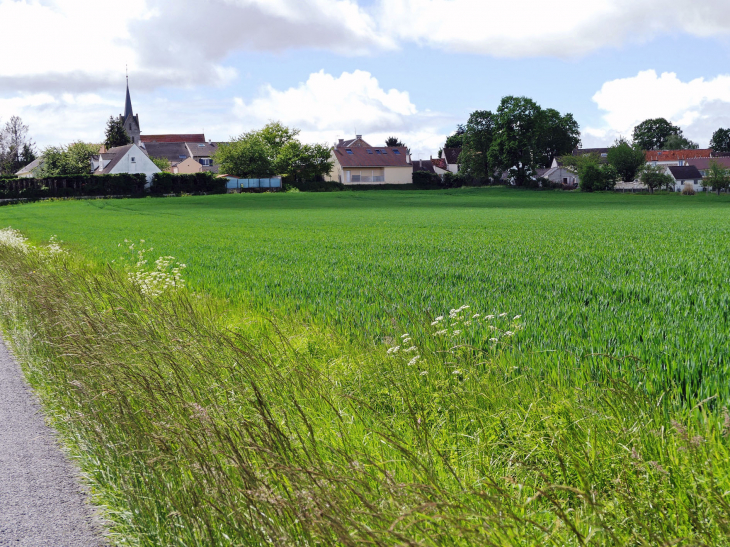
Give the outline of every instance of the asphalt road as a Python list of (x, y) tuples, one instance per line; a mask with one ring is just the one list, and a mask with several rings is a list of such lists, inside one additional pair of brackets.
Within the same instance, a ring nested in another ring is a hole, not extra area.
[(31, 388), (26, 383), (19, 367), (0, 338), (0, 546), (26, 547), (95, 547), (107, 545), (102, 536), (102, 528), (77, 480), (78, 472), (61, 450), (53, 432), (44, 422), (41, 409)]

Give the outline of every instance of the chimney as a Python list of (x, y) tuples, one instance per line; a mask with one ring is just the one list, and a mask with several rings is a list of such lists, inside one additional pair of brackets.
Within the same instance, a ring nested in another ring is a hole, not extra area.
[(360, 140), (361, 138), (362, 140), (362, 135), (356, 135), (356, 139)]
[(344, 139), (339, 139), (338, 147), (339, 146), (343, 146), (344, 142)]

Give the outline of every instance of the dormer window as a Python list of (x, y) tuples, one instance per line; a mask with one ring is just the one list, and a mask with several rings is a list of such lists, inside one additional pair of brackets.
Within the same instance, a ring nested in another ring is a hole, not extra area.
[(367, 153), (371, 155), (373, 154), (373, 151), (371, 149), (367, 149)]
[(397, 155), (400, 155), (400, 151), (396, 149), (393, 149), (393, 153)]
[(352, 150), (350, 149), (348, 149), (346, 150), (347, 154), (352, 155), (354, 154)]
[(184, 159), (182, 160), (186, 159), (187, 156), (183, 155), (179, 155), (179, 159)]
[(383, 153), (382, 152), (381, 150), (377, 150), (376, 153), (377, 154), (379, 155)]

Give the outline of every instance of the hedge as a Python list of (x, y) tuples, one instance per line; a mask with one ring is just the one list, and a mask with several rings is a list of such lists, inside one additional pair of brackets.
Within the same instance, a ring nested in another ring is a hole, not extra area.
[(0, 179), (0, 199), (34, 199), (58, 197), (127, 195), (135, 196), (144, 195), (146, 180), (145, 174), (117, 174), (113, 175), (80, 175), (52, 177), (40, 179), (30, 178)]
[(210, 172), (205, 172), (189, 174), (173, 174), (165, 172), (154, 174), (150, 189), (150, 193), (154, 195), (179, 194), (185, 193), (192, 194), (202, 193), (211, 194), (219, 194), (227, 192), (227, 178), (214, 178)]

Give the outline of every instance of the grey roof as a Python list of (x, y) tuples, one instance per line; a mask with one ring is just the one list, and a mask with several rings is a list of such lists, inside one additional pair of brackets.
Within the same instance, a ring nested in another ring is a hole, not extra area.
[(212, 156), (218, 149), (218, 145), (215, 143), (194, 143), (186, 142), (185, 144), (190, 153), (190, 156), (194, 158), (202, 157), (203, 158), (208, 158)]
[(359, 147), (374, 148), (364, 140), (361, 135), (357, 135), (354, 139), (350, 139), (346, 140), (342, 139), (335, 145), (335, 148), (346, 148)]
[[(178, 162), (183, 161), (190, 156), (189, 151), (185, 144), (186, 143), (161, 143), (144, 143), (144, 147), (149, 157), (159, 157), (168, 159), (171, 162)], [(185, 156), (182, 158), (179, 156)]]
[(698, 158), (686, 160), (685, 161), (686, 164), (692, 166), (697, 167), (698, 170), (705, 170), (710, 168), (712, 162), (717, 162), (721, 166), (725, 168), (730, 168), (730, 157), (718, 156), (720, 157), (708, 158)]
[(702, 175), (699, 171), (696, 166), (669, 166), (668, 168), (673, 177), (677, 180), (682, 180), (703, 179)]
[(443, 148), (443, 156), (446, 160), (447, 164), (455, 165), (459, 165), (459, 158), (463, 148)]
[(98, 169), (93, 173), (96, 175), (109, 174), (110, 172), (120, 161), (134, 144), (128, 144), (128, 145), (112, 148), (105, 153), (99, 155), (104, 159), (111, 157), (111, 161), (102, 170)]
[(126, 97), (124, 117), (125, 121), (129, 116), (133, 116), (133, 111), (130, 94), (128, 82), (127, 81)]
[(24, 173), (28, 173), (32, 171), (41, 165), (43, 158), (39, 157), (27, 165), (23, 167), (15, 173), (16, 176)]
[(425, 160), (412, 160), (413, 170), (414, 172), (421, 171), (425, 171), (436, 174), (433, 162), (429, 159)]

